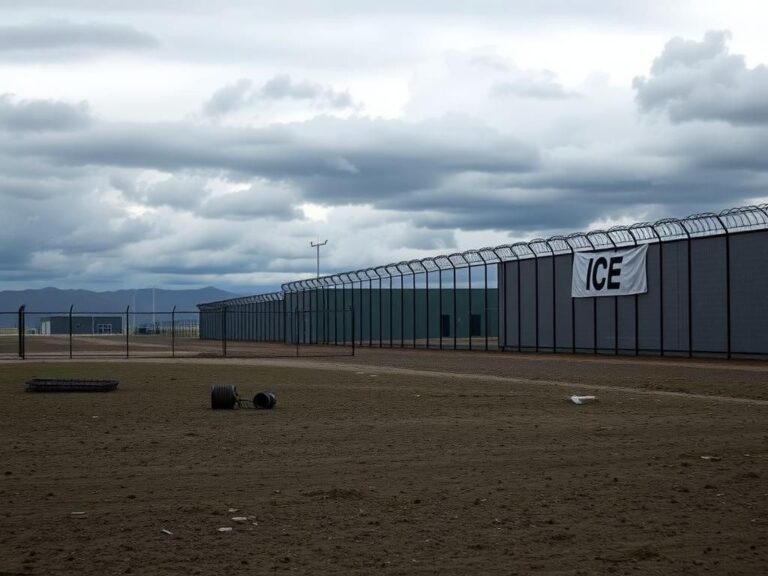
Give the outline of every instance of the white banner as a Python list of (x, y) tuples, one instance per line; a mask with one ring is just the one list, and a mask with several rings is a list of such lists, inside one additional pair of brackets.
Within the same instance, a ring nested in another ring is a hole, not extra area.
[(583, 297), (618, 296), (643, 293), (647, 292), (646, 264), (647, 244), (638, 247), (594, 252), (577, 252), (574, 256), (572, 280), (572, 297)]

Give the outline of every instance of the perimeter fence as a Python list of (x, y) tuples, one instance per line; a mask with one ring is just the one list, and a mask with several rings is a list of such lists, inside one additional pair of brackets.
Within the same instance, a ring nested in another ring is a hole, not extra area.
[[(287, 283), (282, 288), (290, 307), (319, 313), (349, 302), (360, 312), (356, 324), (342, 329), (354, 331), (359, 345), (516, 351), (768, 358), (768, 204), (708, 213), (552, 237), (396, 263)], [(576, 252), (590, 252), (642, 245), (648, 243), (647, 266), (648, 293), (630, 296), (574, 298), (571, 293), (573, 259)], [(328, 330), (327, 322), (316, 329)]]
[[(30, 310), (22, 305), (17, 311), (0, 311), (0, 358), (70, 358), (190, 358), (231, 357), (252, 358), (302, 356), (334, 356), (354, 354), (354, 345), (351, 341), (330, 347), (300, 336), (312, 322), (309, 312), (293, 313), (288, 320), (297, 329), (289, 330), (289, 339), (285, 338), (286, 317), (281, 306), (271, 310), (241, 310), (234, 308), (214, 313), (202, 310), (179, 310), (147, 312), (134, 312), (129, 307), (119, 312), (79, 312), (72, 307), (64, 312)], [(207, 334), (201, 336), (201, 325), (206, 326)], [(350, 310), (345, 313), (350, 316), (354, 313)]]

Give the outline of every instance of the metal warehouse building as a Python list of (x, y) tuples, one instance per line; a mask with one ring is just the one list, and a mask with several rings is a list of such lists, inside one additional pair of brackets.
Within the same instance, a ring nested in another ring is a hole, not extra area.
[[(768, 204), (647, 223), (642, 223), (444, 255), (288, 283), (278, 293), (200, 305), (201, 337), (241, 340), (344, 344), (354, 339), (358, 345), (532, 351), (734, 357), (768, 355)], [(584, 295), (574, 272), (586, 257), (593, 278), (613, 289), (613, 275), (621, 272), (622, 257), (642, 252), (642, 289), (626, 296), (621, 290), (594, 292)], [(617, 268), (607, 269), (608, 258)]]
[[(75, 335), (89, 335), (100, 334), (104, 335), (113, 334), (123, 334), (123, 319), (121, 316), (109, 315), (81, 315), (77, 314), (71, 316), (71, 333)], [(58, 335), (70, 333), (70, 315), (59, 315), (41, 318), (40, 333), (44, 335)]]

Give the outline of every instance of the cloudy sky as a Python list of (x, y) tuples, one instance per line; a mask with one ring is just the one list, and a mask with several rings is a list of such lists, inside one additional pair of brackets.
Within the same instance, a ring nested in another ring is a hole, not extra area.
[(619, 0), (328, 1), (77, 0), (0, 0), (0, 289), (50, 286), (107, 289), (153, 286), (172, 288), (210, 285), (253, 294), (314, 272), (313, 240), (330, 240), (323, 253), (323, 270), (334, 271), (590, 228), (711, 210), (768, 200), (768, 39), (764, 31), (768, 9), (753, 1)]

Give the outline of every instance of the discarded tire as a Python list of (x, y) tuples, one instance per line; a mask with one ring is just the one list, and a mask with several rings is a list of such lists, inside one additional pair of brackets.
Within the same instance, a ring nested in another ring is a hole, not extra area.
[(253, 402), (255, 408), (264, 409), (272, 409), (276, 404), (276, 395), (270, 391), (257, 393), (254, 397)]
[(57, 392), (109, 392), (116, 389), (119, 382), (115, 380), (95, 380), (73, 379), (31, 379), (26, 384), (26, 392), (46, 393)]
[(211, 408), (215, 410), (220, 409), (233, 409), (237, 402), (237, 391), (234, 385), (225, 386), (221, 385), (213, 385), (211, 388)]

